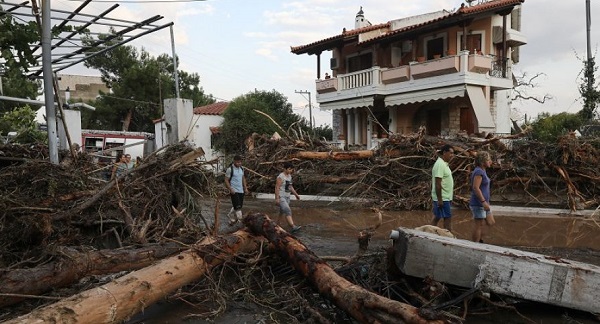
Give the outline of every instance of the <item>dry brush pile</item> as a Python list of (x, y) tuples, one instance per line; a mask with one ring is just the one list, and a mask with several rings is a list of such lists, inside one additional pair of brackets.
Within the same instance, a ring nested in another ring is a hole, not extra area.
[(524, 138), (524, 134), (501, 137), (483, 138), (460, 136), (445, 138), (426, 136), (422, 128), (419, 133), (392, 136), (375, 150), (348, 152), (332, 146), (323, 141), (309, 142), (302, 138), (286, 138), (277, 140), (265, 137), (255, 137), (244, 163), (250, 171), (249, 176), (253, 192), (272, 192), (275, 178), (280, 171), (282, 161), (293, 161), (296, 167), (295, 186), (301, 193), (338, 196), (350, 198), (363, 198), (384, 209), (426, 209), (430, 207), (431, 169), (437, 157), (437, 151), (443, 144), (452, 144), (456, 153), (450, 164), (454, 177), (456, 203), (464, 204), (468, 201), (470, 192), (469, 178), (477, 151), (484, 150), (491, 153), (494, 163), (487, 173), (492, 180), (492, 202), (499, 204), (564, 208), (573, 210), (596, 207), (600, 201), (600, 170), (598, 166), (600, 139), (582, 139), (567, 135), (554, 144), (543, 143)]
[[(197, 152), (183, 145), (173, 145), (148, 157), (135, 169), (116, 181), (107, 182), (97, 179), (98, 168), (87, 155), (61, 158), (61, 165), (49, 164), (45, 147), (10, 146), (0, 148), (0, 261), (0, 281), (16, 289), (28, 283), (22, 276), (48, 270), (48, 285), (44, 287), (26, 287), (27, 295), (0, 293), (0, 307), (25, 300), (19, 306), (24, 308), (0, 313), (0, 320), (13, 317), (52, 300), (57, 300), (121, 276), (123, 271), (133, 271), (187, 248), (204, 237), (218, 236), (216, 218), (201, 214), (199, 201), (222, 197), (222, 179), (204, 169)], [(465, 201), (469, 191), (468, 179), (476, 152), (483, 150), (491, 152), (495, 162), (489, 173), (493, 182), (495, 200), (511, 200), (520, 195), (520, 204), (547, 205), (549, 201), (560, 201), (560, 207), (578, 208), (596, 206), (599, 198), (598, 142), (565, 137), (556, 146), (516, 139), (456, 137), (448, 139), (426, 136), (422, 131), (414, 134), (392, 136), (376, 150), (350, 152), (337, 149), (325, 141), (311, 140), (304, 136), (286, 137), (278, 140), (256, 135), (248, 142), (249, 150), (245, 157), (245, 166), (252, 192), (271, 192), (282, 162), (293, 161), (296, 166), (295, 185), (301, 194), (318, 194), (367, 199), (380, 208), (406, 209), (427, 208), (430, 203), (430, 170), (437, 157), (436, 150), (445, 143), (453, 145), (457, 156), (449, 163), (454, 173), (457, 202)], [(236, 256), (186, 289), (179, 290), (171, 298), (180, 299), (197, 307), (199, 317), (211, 318), (223, 312), (231, 302), (247, 301), (270, 309), (276, 321), (286, 322), (290, 320), (324, 322), (349, 320), (349, 315), (315, 292), (311, 286), (271, 251), (267, 243), (254, 252)], [(384, 254), (379, 253), (370, 259), (358, 258), (336, 270), (339, 274), (368, 289), (397, 300), (409, 300), (414, 305), (443, 304), (463, 292), (432, 296), (421, 293), (440, 283), (432, 282), (411, 282), (389, 273)], [(459, 309), (450, 304), (444, 317), (460, 322)], [(214, 260), (223, 258), (221, 249), (215, 248), (208, 257)], [(74, 268), (74, 274), (63, 273)], [(90, 277), (104, 279), (78, 280)]]
[[(98, 166), (92, 162), (90, 156), (83, 154), (74, 158), (66, 157), (60, 165), (51, 164), (47, 159), (38, 159), (47, 156), (47, 150), (34, 147), (13, 146), (0, 148), (4, 155), (0, 159), (3, 166), (0, 170), (0, 176), (3, 180), (0, 184), (0, 266), (9, 267), (15, 263), (36, 265), (53, 256), (47, 254), (50, 247), (63, 246), (91, 246), (97, 248), (112, 248), (126, 245), (163, 242), (167, 239), (190, 240), (196, 241), (206, 227), (206, 222), (194, 202), (200, 197), (216, 197), (215, 176), (198, 165), (195, 159), (184, 161), (182, 157), (195, 152), (190, 148), (178, 144), (147, 158), (126, 176), (110, 182), (103, 181), (93, 175), (98, 172)], [(176, 213), (187, 207), (187, 213)]]

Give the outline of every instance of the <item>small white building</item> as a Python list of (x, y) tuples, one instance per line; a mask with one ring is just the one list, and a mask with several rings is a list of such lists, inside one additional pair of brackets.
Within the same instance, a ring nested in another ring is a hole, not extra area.
[[(224, 119), (223, 114), (229, 104), (228, 102), (219, 102), (193, 108), (193, 116), (189, 117), (187, 111), (182, 111), (169, 115), (165, 115), (165, 118), (154, 121), (155, 125), (155, 141), (157, 149), (170, 143), (168, 133), (174, 133), (173, 126), (179, 118), (191, 120), (191, 124), (187, 128), (183, 124), (178, 126), (183, 129), (178, 130), (179, 136), (176, 140), (179, 141), (185, 139), (195, 147), (201, 147), (205, 153), (204, 157), (207, 161), (218, 160), (215, 166), (217, 170), (221, 170), (222, 159), (222, 155), (213, 149), (214, 145), (214, 141), (219, 132), (219, 128)], [(190, 109), (183, 105), (178, 109), (185, 110)], [(174, 120), (169, 122), (170, 118)], [(165, 107), (169, 107), (166, 103)]]

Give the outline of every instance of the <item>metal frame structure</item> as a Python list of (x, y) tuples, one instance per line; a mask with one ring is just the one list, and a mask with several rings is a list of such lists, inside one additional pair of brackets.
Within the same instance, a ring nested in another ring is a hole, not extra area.
[[(107, 17), (107, 16), (120, 6), (116, 4), (98, 14), (87, 14), (82, 12), (93, 0), (85, 0), (79, 7), (72, 12), (55, 9), (51, 9), (51, 21), (57, 21), (56, 27), (63, 27), (70, 23), (76, 29), (71, 32), (66, 32), (52, 38), (51, 51), (51, 61), (53, 74), (80, 63), (90, 58), (132, 41), (138, 38), (173, 25), (172, 22), (162, 25), (153, 24), (165, 17), (157, 15), (139, 22)], [(26, 22), (35, 19), (41, 27), (40, 12), (35, 0), (15, 3), (0, 1), (0, 17), (4, 15), (11, 15), (14, 19)], [(83, 46), (79, 34), (88, 28), (91, 34), (101, 34), (93, 28), (100, 27), (113, 27), (117, 32), (110, 35), (105, 39), (96, 41), (90, 46)], [(38, 78), (43, 72), (43, 55), (41, 51), (41, 43), (31, 46), (38, 64), (31, 69), (29, 76)], [(105, 48), (98, 52), (90, 53), (86, 51), (93, 47), (99, 47), (119, 37), (124, 37), (122, 41)], [(49, 1), (40, 0), (48, 5)]]
[[(146, 35), (168, 27), (171, 27), (171, 37), (173, 38), (172, 22), (162, 25), (153, 24), (165, 17), (157, 15), (139, 22), (113, 18), (107, 16), (120, 6), (116, 4), (98, 14), (87, 14), (83, 11), (93, 0), (84, 0), (81, 5), (72, 12), (61, 10), (51, 9), (51, 0), (40, 0), (42, 5), (41, 11), (36, 0), (16, 2), (8, 2), (4, 0), (0, 0), (0, 17), (7, 15), (24, 23), (31, 21), (36, 21), (39, 27), (41, 38), (39, 44), (33, 44), (31, 48), (37, 63), (35, 66), (30, 67), (29, 78), (39, 78), (42, 74), (44, 81), (45, 106), (48, 125), (49, 150), (51, 163), (59, 164), (58, 158), (57, 131), (56, 121), (55, 100), (57, 101), (59, 109), (62, 109), (60, 101), (55, 74), (60, 71), (83, 62), (88, 59), (106, 52)], [(105, 28), (109, 27), (115, 30), (115, 34), (107, 34), (107, 38), (95, 40), (90, 46), (84, 46), (79, 35), (85, 31), (96, 35), (102, 27)], [(63, 32), (58, 35), (51, 36), (52, 24), (55, 20), (58, 28), (69, 24), (75, 27), (72, 32)], [(121, 37), (122, 40), (95, 52), (86, 52), (91, 48), (100, 47)], [(174, 72), (175, 83), (178, 84), (177, 68)], [(173, 61), (176, 67), (176, 62), (173, 39)], [(3, 96), (3, 100), (10, 100)], [(0, 67), (4, 64), (0, 61)]]

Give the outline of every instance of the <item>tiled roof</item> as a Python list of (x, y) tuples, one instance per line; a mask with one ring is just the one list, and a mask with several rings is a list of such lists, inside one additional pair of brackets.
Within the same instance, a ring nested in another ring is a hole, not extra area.
[(291, 47), (291, 53), (301, 54), (299, 53), (295, 53), (307, 48), (317, 46), (315, 45), (325, 44), (332, 41), (339, 40), (350, 37), (357, 36), (362, 33), (384, 28), (388, 28), (392, 25), (389, 22), (385, 23), (374, 25), (353, 29), (348, 31), (344, 28), (341, 34), (334, 36), (315, 42), (309, 44)]
[(436, 23), (451, 19), (455, 19), (458, 17), (469, 17), (474, 15), (513, 7), (524, 2), (526, 0), (492, 0), (487, 2), (471, 6), (467, 6), (463, 3), (460, 8), (456, 11), (447, 15), (417, 24), (398, 29), (382, 35), (371, 38), (363, 42), (359, 43), (359, 45), (363, 45), (375, 42), (382, 39), (388, 38), (392, 36), (400, 34)]
[(211, 126), (210, 125), (209, 130), (212, 132), (210, 133), (215, 135), (220, 133), (220, 127), (216, 126)]
[(498, 9), (496, 8), (502, 9), (508, 6), (513, 6), (518, 5), (524, 2), (526, 0), (493, 0), (476, 5), (468, 7), (463, 4), (458, 11), (464, 14), (467, 14), (487, 11), (491, 9)]
[[(371, 38), (359, 44), (360, 45), (366, 44), (395, 35), (418, 29), (422, 27), (446, 20), (472, 16), (480, 13), (491, 12), (516, 6), (524, 2), (526, 0), (490, 0), (490, 1), (471, 6), (467, 6), (463, 3), (459, 9), (454, 12), (448, 14), (434, 19), (388, 32), (384, 34)], [(342, 34), (331, 37), (305, 45), (291, 47), (291, 52), (296, 54), (313, 53), (331, 49), (336, 41), (340, 41), (351, 36), (357, 36), (362, 33), (377, 29), (388, 28), (391, 26), (391, 21), (386, 23), (360, 28), (348, 31), (344, 30)]]
[(216, 103), (215, 103), (203, 106), (195, 107), (193, 110), (194, 114), (203, 115), (222, 115), (227, 108), (229, 104), (229, 102), (218, 102)]

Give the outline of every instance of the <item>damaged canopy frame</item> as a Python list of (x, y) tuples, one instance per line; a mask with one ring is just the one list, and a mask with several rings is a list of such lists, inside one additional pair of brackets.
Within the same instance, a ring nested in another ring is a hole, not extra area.
[[(171, 39), (173, 37), (172, 22), (164, 25), (156, 25), (152, 24), (165, 17), (157, 15), (139, 22), (107, 17), (120, 5), (116, 4), (100, 13), (88, 14), (83, 11), (93, 0), (86, 0), (72, 12), (51, 8), (51, 0), (42, 1), (44, 6), (40, 9), (36, 0), (15, 3), (0, 1), (0, 18), (7, 15), (18, 21), (25, 23), (35, 20), (40, 32), (40, 43), (31, 45), (31, 51), (36, 62), (29, 70), (28, 76), (33, 79), (43, 75), (44, 83), (45, 103), (48, 128), (49, 150), (51, 163), (58, 164), (58, 151), (56, 117), (54, 103), (56, 99), (59, 109), (62, 109), (58, 91), (58, 85), (55, 75), (58, 72), (132, 41), (142, 36), (149, 34), (167, 27), (171, 27)], [(84, 33), (98, 35), (102, 33), (107, 34), (106, 38), (96, 40), (88, 46), (84, 46), (80, 36)], [(57, 31), (69, 24), (75, 28), (69, 32), (62, 32), (53, 36), (51, 32), (52, 24), (58, 20)], [(177, 89), (178, 83), (177, 69), (174, 68), (174, 77)], [(172, 39), (173, 55), (174, 66), (176, 66), (174, 43)], [(103, 47), (100, 51), (88, 52), (91, 48)], [(117, 43), (108, 46), (109, 42), (122, 39)], [(70, 147), (70, 138), (66, 129)], [(109, 29), (116, 31), (109, 34)], [(6, 62), (0, 62), (1, 67)], [(18, 61), (18, 57), (13, 58)]]
[[(55, 26), (59, 28), (71, 24), (76, 28), (71, 32), (64, 32), (52, 38), (51, 52), (51, 61), (53, 74), (80, 63), (90, 58), (101, 54), (112, 49), (130, 42), (140, 37), (174, 25), (172, 22), (162, 25), (155, 25), (154, 23), (165, 17), (157, 15), (139, 22), (107, 17), (120, 5), (116, 4), (98, 14), (87, 14), (82, 12), (92, 0), (86, 0), (72, 12), (56, 9), (51, 9), (51, 20), (60, 22)], [(16, 20), (24, 22), (34, 19), (40, 24), (40, 11), (35, 0), (16, 3), (4, 2), (0, 3), (0, 17), (4, 15), (10, 15)], [(96, 41), (89, 46), (84, 46), (78, 36), (85, 31), (90, 30), (89, 34), (96, 35), (100, 34), (97, 29), (104, 28), (108, 30), (109, 26), (117, 31), (103, 39)], [(41, 42), (31, 46), (37, 64), (30, 69), (29, 77), (39, 77), (43, 72), (43, 56), (41, 52)], [(122, 41), (92, 53), (86, 51), (92, 48), (100, 47), (120, 37), (124, 37)]]

